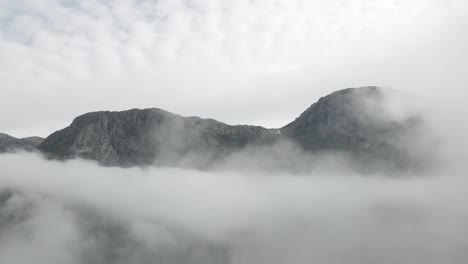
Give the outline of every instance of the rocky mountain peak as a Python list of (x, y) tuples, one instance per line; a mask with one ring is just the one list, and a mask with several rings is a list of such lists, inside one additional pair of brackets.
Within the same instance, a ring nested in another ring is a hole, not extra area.
[(404, 120), (395, 120), (388, 112), (385, 106), (385, 92), (383, 88), (372, 86), (357, 88), (350, 88), (334, 92), (320, 99), (293, 121), (281, 129), (281, 133), (297, 142), (300, 146), (306, 150), (315, 152), (319, 151), (338, 151), (351, 153), (353, 157), (369, 162), (373, 160), (385, 160), (393, 166), (402, 167), (408, 166), (410, 162), (409, 158), (406, 154), (408, 146), (404, 145), (409, 137), (414, 136), (414, 131), (418, 128), (422, 121), (418, 116), (411, 115)]

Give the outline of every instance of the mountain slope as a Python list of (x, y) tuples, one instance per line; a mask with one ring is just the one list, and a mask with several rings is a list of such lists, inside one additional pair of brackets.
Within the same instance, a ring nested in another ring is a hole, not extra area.
[(88, 113), (76, 118), (70, 126), (51, 135), (39, 145), (39, 150), (53, 157), (64, 159), (76, 157), (95, 160), (104, 165), (113, 166), (128, 166), (153, 164), (158, 157), (158, 162), (166, 165), (178, 163), (190, 153), (204, 155), (204, 159), (211, 159), (242, 148), (251, 144), (264, 144), (273, 142), (278, 135), (278, 131), (255, 126), (232, 126), (210, 119), (203, 119), (196, 117), (184, 117), (156, 108), (149, 109), (135, 109), (119, 112), (98, 112)]
[(409, 116), (404, 119), (396, 119), (387, 111), (385, 104), (387, 99), (382, 88), (371, 86), (358, 88), (350, 88), (338, 91), (322, 98), (317, 102), (313, 104), (294, 121), (280, 129), (282, 134), (298, 143), (301, 147), (310, 152), (331, 151), (338, 151), (350, 153), (355, 158), (363, 162), (382, 161), (392, 166), (403, 167), (412, 166), (408, 163), (414, 162), (407, 151), (410, 146), (407, 145), (422, 124), (422, 120), (416, 116)]
[(6, 134), (0, 133), (0, 153), (10, 152), (14, 152), (19, 150), (26, 151), (31, 151), (35, 150), (38, 145), (43, 141), (43, 138), (37, 137), (31, 137), (23, 138), (19, 139), (8, 135)]

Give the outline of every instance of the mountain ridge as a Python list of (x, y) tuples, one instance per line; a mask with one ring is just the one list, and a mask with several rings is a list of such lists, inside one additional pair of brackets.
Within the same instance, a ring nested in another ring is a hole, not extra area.
[(0, 153), (5, 152), (14, 152), (19, 150), (28, 151), (34, 151), (39, 144), (44, 140), (44, 138), (33, 136), (32, 137), (18, 138), (8, 135), (9, 134), (0, 133)]
[(196, 157), (201, 164), (208, 164), (251, 146), (270, 146), (282, 141), (292, 141), (305, 151), (310, 153), (333, 152), (346, 152), (364, 164), (376, 161), (403, 168), (410, 166), (412, 162), (400, 140), (408, 135), (410, 131), (419, 126), (421, 121), (413, 116), (403, 121), (397, 121), (385, 116), (382, 102), (384, 94), (381, 88), (373, 86), (339, 90), (320, 98), (293, 121), (283, 127), (275, 129), (248, 125), (230, 125), (210, 118), (206, 119), (194, 116), (186, 117), (157, 108), (140, 109), (136, 108), (122, 111), (101, 111), (86, 113), (75, 118), (69, 126), (53, 133), (37, 145), (37, 149), (49, 158), (60, 159), (70, 159), (79, 158), (97, 161), (100, 165), (128, 167), (152, 165), (177, 166), (189, 156)]

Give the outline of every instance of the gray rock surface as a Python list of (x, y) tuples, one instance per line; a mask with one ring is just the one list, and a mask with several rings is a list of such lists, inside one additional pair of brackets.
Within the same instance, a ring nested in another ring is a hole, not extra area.
[(408, 167), (413, 162), (402, 143), (421, 122), (418, 118), (396, 121), (386, 115), (382, 105), (383, 95), (380, 87), (362, 87), (341, 90), (324, 97), (312, 105), (294, 121), (279, 129), (268, 129), (257, 126), (238, 125), (233, 126), (211, 119), (204, 119), (196, 117), (183, 117), (157, 108), (145, 109), (135, 109), (119, 112), (104, 111), (88, 113), (74, 119), (70, 126), (50, 135), (38, 146), (39, 150), (52, 158), (65, 159), (80, 158), (98, 161), (102, 165), (110, 166), (173, 165), (207, 165), (214, 160), (218, 160), (246, 147), (271, 145), (281, 140), (289, 140), (295, 142), (309, 153), (340, 152), (348, 153), (362, 164), (384, 164), (390, 167)]
[(416, 116), (409, 116), (403, 120), (398, 120), (392, 117), (384, 106), (385, 96), (381, 87), (370, 86), (358, 88), (350, 88), (338, 91), (322, 98), (311, 106), (295, 120), (281, 129), (283, 135), (296, 141), (301, 147), (310, 152), (324, 152), (337, 151), (349, 153), (356, 160), (369, 165), (384, 165), (390, 168), (405, 168), (411, 166), (417, 166), (416, 161), (408, 152), (409, 142), (416, 134), (422, 123), (422, 119)]
[(20, 139), (10, 136), (6, 134), (0, 133), (0, 153), (20, 151), (34, 151), (39, 144), (43, 141), (43, 138), (38, 137), (34, 137), (20, 138)]
[(262, 128), (264, 127), (242, 125), (232, 126), (210, 119), (203, 119), (196, 117), (184, 117), (156, 108), (149, 109), (135, 109), (119, 112), (108, 112), (110, 111), (88, 113), (76, 118), (69, 127), (51, 134), (39, 146), (40, 151), (54, 158), (66, 159), (73, 158), (81, 158), (95, 160), (106, 166), (127, 166), (157, 164), (174, 165), (184, 161), (189, 156), (199, 159), (196, 163), (200, 164), (242, 148), (249, 145), (272, 143), (278, 136), (277, 130)]

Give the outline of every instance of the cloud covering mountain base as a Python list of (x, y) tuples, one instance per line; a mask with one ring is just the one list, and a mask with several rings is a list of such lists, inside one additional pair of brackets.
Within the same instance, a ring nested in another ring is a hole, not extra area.
[(0, 156), (0, 186), (4, 187), (0, 196), (0, 259), (9, 263), (200, 263), (374, 263), (465, 263), (468, 259), (468, 240), (464, 234), (468, 221), (468, 211), (466, 207), (468, 180), (460, 173), (448, 173), (418, 177), (393, 178), (382, 175), (363, 176), (358, 174), (318, 170), (305, 175), (282, 172), (274, 174), (254, 170), (238, 171), (203, 171), (187, 169), (161, 168), (138, 169), (104, 168), (92, 163), (78, 160), (65, 162), (47, 161), (33, 154), (6, 154)]

